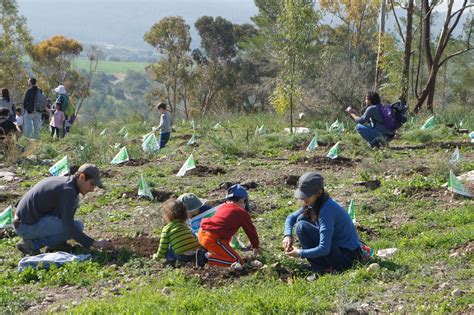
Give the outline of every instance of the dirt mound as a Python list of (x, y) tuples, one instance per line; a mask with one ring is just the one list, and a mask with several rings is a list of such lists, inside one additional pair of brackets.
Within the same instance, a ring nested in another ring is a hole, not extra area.
[(110, 169), (106, 169), (101, 171), (100, 172), (101, 178), (112, 178), (118, 173), (115, 171)]
[(404, 187), (400, 189), (396, 192), (396, 194), (400, 193), (406, 197), (413, 197), (417, 198), (430, 197), (436, 197), (440, 195), (441, 191), (438, 189), (431, 187), (423, 187), (407, 186), (409, 187)]
[(223, 168), (219, 167), (210, 167), (202, 165), (196, 165), (196, 169), (192, 170), (192, 172), (190, 173), (200, 176), (215, 175), (226, 174), (226, 172)]
[(1, 194), (0, 195), (0, 202), (4, 202), (15, 203), (21, 198), (21, 195), (16, 194), (12, 193), (3, 193)]
[[(150, 189), (151, 192), (153, 196), (156, 201), (161, 202), (165, 201), (173, 196), (175, 196), (175, 194), (173, 191), (169, 191), (164, 189)], [(138, 197), (138, 192), (135, 190), (131, 190), (123, 193), (122, 197), (125, 198), (131, 198), (133, 199)]]
[(390, 146), (388, 147), (389, 149), (398, 151), (403, 150), (414, 150), (428, 148), (455, 149), (453, 148), (460, 147), (458, 148), (465, 147), (474, 147), (474, 144), (468, 140), (464, 140), (462, 141), (458, 141), (436, 142), (431, 142), (423, 144), (416, 145), (396, 146)]
[(149, 161), (149, 160), (143, 158), (140, 158), (136, 159), (128, 159), (130, 160), (124, 163), (118, 164), (120, 166), (138, 166), (143, 165), (150, 162)]
[(174, 135), (173, 134), (172, 139), (189, 140), (192, 136), (192, 134), (182, 134), (180, 135)]
[(159, 238), (151, 237), (147, 235), (143, 235), (135, 238), (127, 237), (118, 237), (111, 240), (112, 244), (118, 249), (123, 248), (128, 250), (134, 253), (139, 256), (145, 257), (149, 257), (156, 253), (159, 245)]
[(295, 164), (299, 164), (310, 165), (315, 166), (322, 169), (327, 169), (337, 167), (350, 167), (354, 166), (357, 160), (353, 160), (349, 158), (339, 157), (335, 159), (331, 159), (327, 157), (319, 156), (315, 156), (311, 157), (302, 157), (296, 160)]
[[(295, 143), (291, 146), (290, 150), (295, 151), (302, 151), (306, 150), (309, 144), (311, 143), (312, 139), (299, 143)], [(330, 144), (329, 143), (322, 141), (318, 140), (318, 147), (326, 147)]]
[(220, 185), (220, 188), (227, 189), (236, 184), (239, 184), (248, 190), (257, 188), (259, 186), (255, 181), (249, 180), (250, 181), (240, 182), (242, 183), (236, 182), (225, 182)]
[(297, 186), (298, 180), (300, 176), (296, 175), (289, 175), (284, 177), (284, 182), (285, 180), (286, 185), (293, 187), (295, 187)]

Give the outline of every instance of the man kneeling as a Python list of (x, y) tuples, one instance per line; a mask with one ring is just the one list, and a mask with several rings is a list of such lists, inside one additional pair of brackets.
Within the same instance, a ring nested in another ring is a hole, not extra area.
[(83, 223), (73, 219), (79, 204), (79, 192), (83, 196), (94, 191), (95, 187), (103, 187), (101, 182), (98, 168), (92, 164), (84, 164), (78, 170), (74, 176), (59, 176), (49, 177), (40, 181), (27, 192), (19, 202), (13, 223), (16, 232), (23, 240), (17, 244), (17, 248), (26, 255), (36, 255), (40, 253), (40, 249), (47, 246), (51, 251), (62, 247), (71, 238), (86, 248), (90, 247), (108, 249), (112, 249), (113, 245), (106, 240), (96, 241), (83, 232)]

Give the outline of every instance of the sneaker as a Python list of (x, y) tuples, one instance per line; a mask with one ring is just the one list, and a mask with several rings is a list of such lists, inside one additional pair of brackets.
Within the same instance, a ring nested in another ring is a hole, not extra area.
[(196, 266), (198, 267), (202, 267), (208, 262), (208, 258), (206, 256), (206, 250), (202, 249), (198, 249), (196, 252)]
[(66, 242), (55, 245), (49, 246), (46, 247), (45, 252), (49, 253), (56, 252), (60, 252), (58, 251), (65, 252), (71, 252), (72, 248), (73, 247)]
[(36, 249), (33, 248), (33, 245), (31, 241), (29, 240), (23, 240), (16, 244), (17, 249), (21, 251), (24, 254), (28, 256), (34, 256), (40, 254), (40, 250)]

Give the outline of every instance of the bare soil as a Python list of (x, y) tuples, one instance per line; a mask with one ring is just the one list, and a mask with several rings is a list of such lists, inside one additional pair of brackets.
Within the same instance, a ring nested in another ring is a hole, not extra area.
[(327, 157), (317, 156), (311, 157), (301, 157), (294, 163), (298, 164), (302, 164), (315, 166), (322, 169), (331, 169), (343, 167), (352, 167), (356, 165), (356, 162), (358, 162), (361, 160), (354, 160), (349, 158), (341, 157), (341, 156), (335, 159), (331, 159)]
[(110, 240), (114, 245), (118, 249), (123, 248), (128, 250), (134, 253), (139, 256), (145, 257), (149, 257), (156, 253), (157, 249), (159, 245), (159, 238), (151, 237), (147, 235), (143, 235), (135, 238), (129, 237), (120, 237), (114, 238)]

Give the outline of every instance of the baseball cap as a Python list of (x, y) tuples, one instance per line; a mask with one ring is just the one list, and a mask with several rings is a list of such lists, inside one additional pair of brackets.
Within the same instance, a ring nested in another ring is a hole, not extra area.
[(301, 200), (307, 199), (322, 190), (324, 186), (324, 180), (322, 176), (318, 173), (314, 172), (309, 172), (304, 174), (300, 177), (298, 181), (297, 188), (294, 193), (294, 197)]
[(226, 196), (225, 197), (226, 200), (234, 197), (248, 199), (248, 194), (245, 188), (239, 184), (235, 184), (229, 188)]
[(99, 170), (97, 166), (93, 164), (86, 163), (86, 164), (81, 165), (78, 170), (77, 173), (83, 173), (87, 175), (87, 176), (91, 178), (95, 186), (102, 188), (104, 187), (102, 183), (100, 178), (100, 174)]
[(180, 195), (177, 199), (183, 203), (187, 211), (193, 211), (198, 209), (202, 207), (207, 200), (198, 198), (195, 194), (191, 193), (185, 193)]

